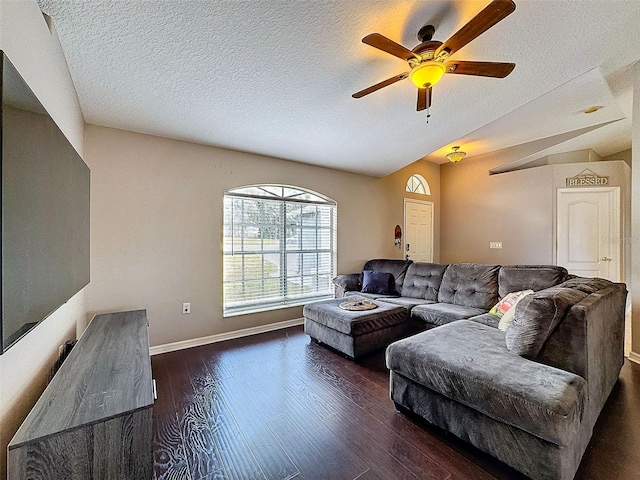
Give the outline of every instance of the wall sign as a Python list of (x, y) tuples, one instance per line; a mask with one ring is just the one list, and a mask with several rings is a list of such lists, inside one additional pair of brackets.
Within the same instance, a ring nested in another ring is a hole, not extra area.
[(595, 173), (588, 169), (573, 177), (566, 177), (566, 187), (589, 186), (600, 186), (608, 184), (608, 177), (603, 176), (599, 176)]

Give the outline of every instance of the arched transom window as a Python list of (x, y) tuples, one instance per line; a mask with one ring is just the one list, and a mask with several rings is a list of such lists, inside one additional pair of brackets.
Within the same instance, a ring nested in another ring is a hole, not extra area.
[(224, 193), (224, 223), (223, 274), (224, 316), (229, 316), (303, 304), (313, 300), (333, 297), (331, 280), (336, 274), (337, 205), (335, 201), (318, 193), (297, 187), (278, 185), (256, 185), (231, 189)]
[(419, 174), (412, 174), (409, 178), (406, 184), (405, 190), (408, 192), (426, 195), (430, 195), (431, 194), (429, 185), (425, 178)]

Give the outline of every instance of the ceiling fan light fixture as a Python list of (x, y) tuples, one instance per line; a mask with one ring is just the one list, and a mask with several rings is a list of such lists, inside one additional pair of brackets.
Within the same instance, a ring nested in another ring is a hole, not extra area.
[(421, 88), (425, 88), (434, 86), (441, 79), (447, 69), (442, 62), (430, 60), (420, 63), (413, 68), (409, 74), (409, 78), (416, 87)]
[(446, 157), (448, 160), (454, 163), (458, 163), (460, 161), (466, 156), (466, 152), (462, 151), (459, 151), (460, 147), (459, 146), (458, 146), (451, 147), (453, 151), (447, 154)]

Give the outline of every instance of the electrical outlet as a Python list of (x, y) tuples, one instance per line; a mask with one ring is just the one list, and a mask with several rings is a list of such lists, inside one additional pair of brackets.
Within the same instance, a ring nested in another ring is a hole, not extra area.
[(490, 242), (490, 249), (502, 249), (502, 242)]
[(183, 314), (190, 314), (190, 303), (183, 303), (183, 310), (182, 308)]

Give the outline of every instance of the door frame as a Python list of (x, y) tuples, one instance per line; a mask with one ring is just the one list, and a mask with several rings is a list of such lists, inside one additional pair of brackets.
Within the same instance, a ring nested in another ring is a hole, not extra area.
[(408, 203), (414, 203), (430, 205), (432, 213), (431, 218), (431, 227), (430, 250), (430, 258), (429, 262), (432, 263), (434, 255), (434, 225), (435, 209), (434, 202), (422, 200), (417, 200), (408, 198), (404, 198), (403, 209), (403, 217), (404, 235), (404, 239), (402, 245), (402, 259), (406, 258), (406, 235), (408, 231), (407, 229), (406, 216), (407, 211), (406, 208)]
[(615, 274), (617, 281), (621, 281), (622, 265), (623, 261), (622, 240), (621, 203), (621, 190), (620, 186), (611, 186), (609, 187), (594, 187), (578, 188), (574, 187), (562, 188), (557, 188), (555, 200), (555, 207), (554, 212), (555, 220), (554, 243), (555, 247), (553, 250), (553, 263), (557, 265), (559, 242), (560, 221), (559, 212), (560, 196), (564, 193), (574, 192), (597, 193), (603, 193), (607, 192), (612, 195), (612, 213), (609, 219), (610, 230), (618, 231), (618, 239), (610, 239), (612, 250), (616, 251), (617, 255), (616, 269)]

